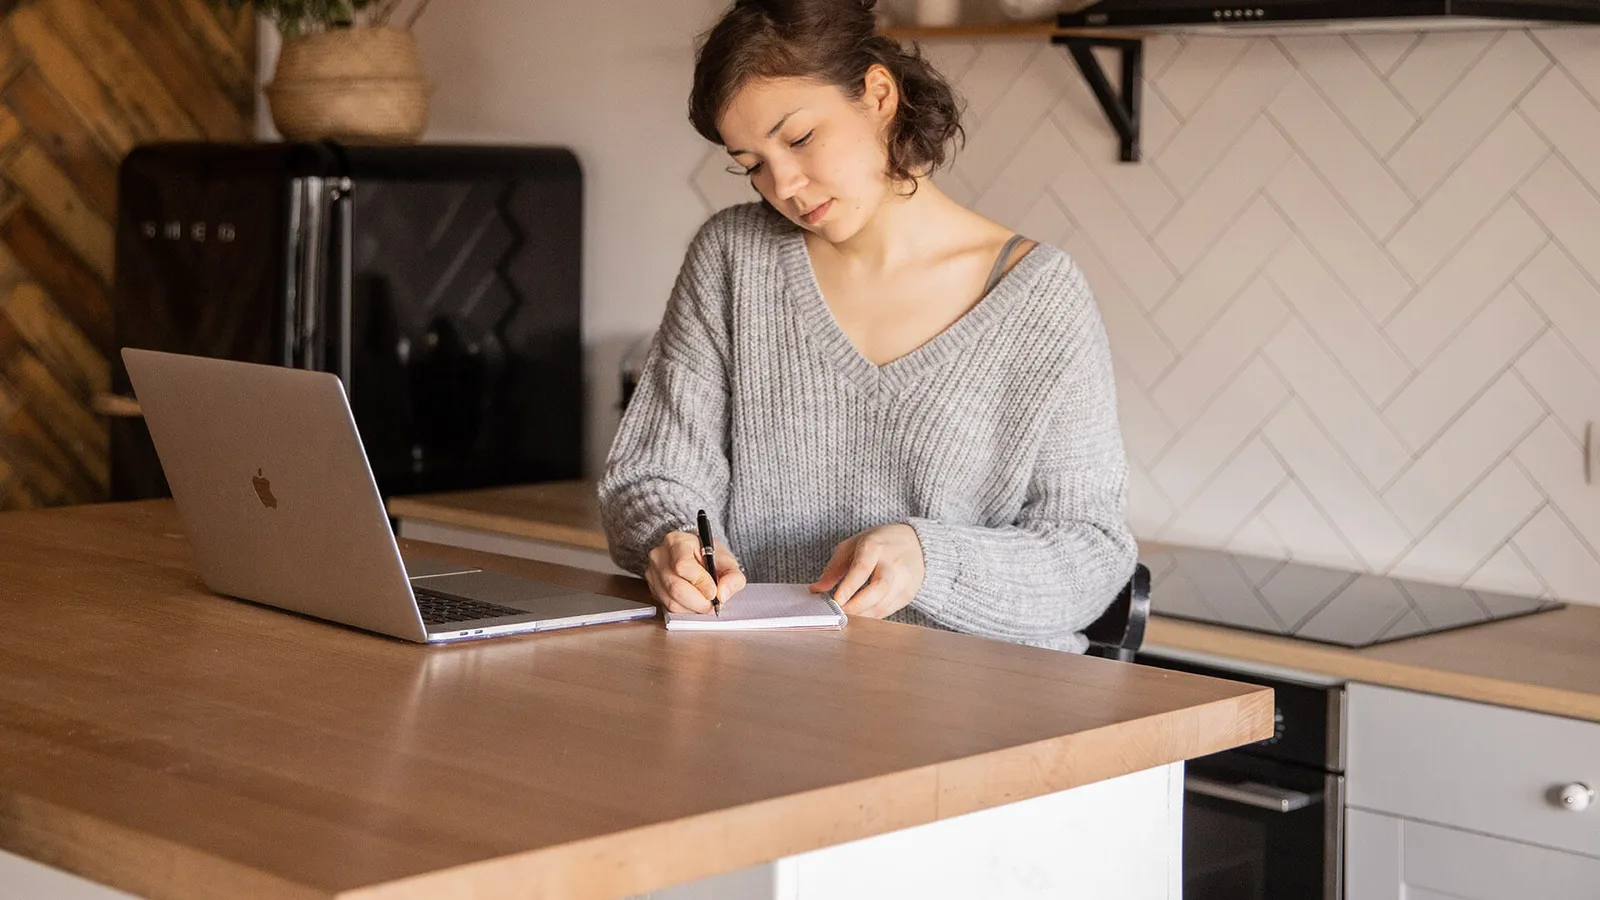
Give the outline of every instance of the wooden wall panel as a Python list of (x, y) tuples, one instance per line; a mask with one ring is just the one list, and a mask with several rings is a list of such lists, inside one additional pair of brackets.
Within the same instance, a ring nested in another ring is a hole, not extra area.
[(0, 0), (0, 510), (103, 500), (109, 495), (107, 423), (91, 409), (93, 394), (108, 389), (117, 165), (129, 149), (142, 142), (178, 139), (245, 140), (252, 131), (255, 89), (254, 23), (248, 16), (216, 10), (203, 0)]

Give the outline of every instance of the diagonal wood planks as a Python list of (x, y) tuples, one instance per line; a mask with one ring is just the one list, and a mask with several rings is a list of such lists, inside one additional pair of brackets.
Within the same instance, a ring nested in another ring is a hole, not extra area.
[(0, 353), (0, 510), (103, 500), (108, 494), (108, 442), (106, 422), (91, 409), (93, 395), (109, 387), (112, 316), (109, 299), (113, 271), (117, 165), (130, 148), (147, 141), (183, 139), (244, 140), (250, 136), (255, 94), (254, 23), (246, 16), (214, 10), (203, 0), (28, 0), (0, 3)]

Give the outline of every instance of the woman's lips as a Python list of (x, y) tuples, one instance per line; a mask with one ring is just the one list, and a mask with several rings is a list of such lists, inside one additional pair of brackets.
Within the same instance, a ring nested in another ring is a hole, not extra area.
[(833, 201), (829, 200), (810, 211), (802, 216), (803, 221), (809, 225), (814, 225), (824, 217), (831, 208)]

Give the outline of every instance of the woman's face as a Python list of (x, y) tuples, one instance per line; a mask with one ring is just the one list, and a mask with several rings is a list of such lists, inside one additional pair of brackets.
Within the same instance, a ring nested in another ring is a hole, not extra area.
[(855, 235), (892, 193), (887, 173), (886, 128), (892, 119), (898, 95), (892, 77), (879, 65), (867, 71), (864, 96), (854, 102), (833, 85), (795, 78), (752, 81), (738, 91), (719, 122), (719, 132), (735, 164), (731, 170), (747, 176), (767, 202), (797, 224), (837, 244)]

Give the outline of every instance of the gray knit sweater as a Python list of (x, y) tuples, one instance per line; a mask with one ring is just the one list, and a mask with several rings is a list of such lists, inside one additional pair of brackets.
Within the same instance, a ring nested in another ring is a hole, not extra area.
[(1132, 574), (1137, 547), (1125, 521), (1127, 471), (1107, 342), (1097, 307), (1078, 267), (1060, 250), (1041, 244), (1028, 252), (979, 304), (944, 332), (909, 354), (880, 368), (860, 354), (839, 327), (818, 287), (801, 230), (759, 203), (722, 210), (703, 225), (690, 247), (599, 484), (602, 516), (613, 559), (626, 570), (642, 573), (648, 552), (671, 530), (692, 526), (697, 509), (705, 508), (752, 581), (809, 583), (816, 579), (838, 543), (865, 528), (907, 522), (919, 536), (927, 574), (918, 596), (892, 619), (1080, 653), (1086, 643), (1080, 631), (1103, 611)]

